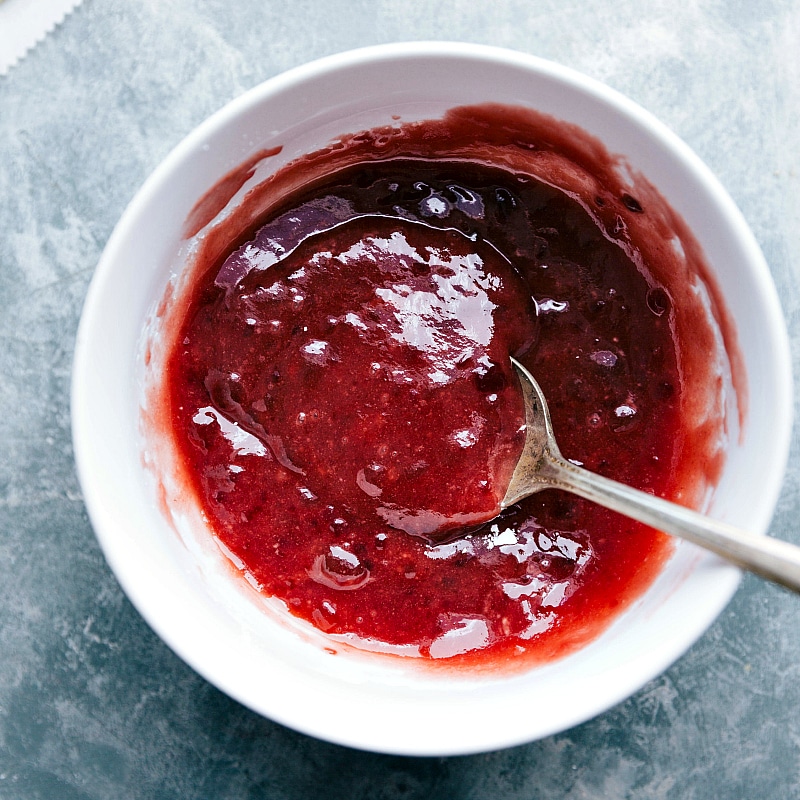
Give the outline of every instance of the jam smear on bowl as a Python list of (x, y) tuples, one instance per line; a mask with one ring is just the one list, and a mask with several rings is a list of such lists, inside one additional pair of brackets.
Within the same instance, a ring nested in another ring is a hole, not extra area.
[[(700, 363), (711, 325), (699, 326), (695, 342), (681, 336), (669, 254), (653, 265), (635, 239), (636, 218), (648, 216), (648, 198), (597, 186), (585, 174), (611, 171), (599, 153), (569, 130), (560, 149), (527, 117), (500, 130), (480, 123), (498, 110), (484, 109), (435, 121), (352, 137), (340, 148), (308, 157), (312, 180), (291, 180), (263, 214), (252, 214), (232, 246), (210, 235), (202, 274), (192, 284), (168, 360), (165, 383), (172, 432), (187, 478), (212, 530), (253, 584), (328, 635), (366, 649), (472, 666), (546, 660), (569, 652), (598, 633), (651, 582), (671, 550), (665, 536), (573, 496), (549, 489), (499, 513), (499, 506), (524, 441), (522, 396), (508, 358), (515, 356), (537, 377), (547, 397), (561, 451), (589, 469), (665, 497), (694, 497), (686, 480), (713, 482), (721, 458), (714, 446), (722, 425), (719, 417), (700, 427), (687, 417), (687, 368)], [(569, 191), (552, 176), (565, 173), (564, 163), (581, 166)], [(542, 163), (525, 170), (532, 149)]]

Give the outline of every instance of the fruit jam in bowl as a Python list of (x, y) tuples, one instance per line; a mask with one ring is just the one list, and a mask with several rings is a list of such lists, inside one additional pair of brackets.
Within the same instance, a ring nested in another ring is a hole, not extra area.
[(773, 284), (758, 247), (729, 197), (691, 151), (651, 116), (612, 90), (566, 69), (522, 54), (470, 45), (432, 43), (375, 47), (327, 58), (267, 81), (214, 115), (174, 150), (132, 201), (106, 248), (88, 297), (78, 337), (72, 397), (76, 454), (89, 512), (107, 558), (133, 603), (168, 644), (212, 683), (261, 714), (323, 739), (382, 752), (439, 755), (492, 750), (559, 732), (623, 700), (672, 663), (706, 630), (736, 590), (739, 572), (697, 549), (557, 490), (544, 491), (500, 512), (500, 503), (524, 440), (522, 396), (508, 357), (520, 359), (543, 385), (563, 455), (589, 469), (764, 534), (768, 526), (785, 467), (790, 420), (788, 343)]

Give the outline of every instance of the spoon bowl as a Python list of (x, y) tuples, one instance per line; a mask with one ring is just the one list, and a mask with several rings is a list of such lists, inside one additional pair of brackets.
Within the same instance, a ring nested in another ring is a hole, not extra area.
[[(127, 595), (149, 625), (188, 665), (238, 702), (288, 727), (341, 745), (401, 755), (440, 756), (492, 751), (557, 734), (614, 706), (654, 679), (688, 650), (718, 617), (738, 585), (738, 571), (708, 554), (681, 543), (648, 590), (598, 638), (555, 662), (513, 674), (418, 670), (405, 659), (340, 648), (332, 655), (330, 638), (307, 626), (303, 628), (232, 574), (231, 563), (214, 543), (201, 516), (171, 488), (172, 455), (165, 439), (143, 426), (149, 376), (162, 375), (163, 311), (165, 292), (179, 301), (184, 285), (184, 221), (212, 186), (265, 150), (279, 153), (264, 161), (263, 179), (289, 160), (326, 147), (335, 137), (393, 123), (392, 115), (421, 120), (437, 118), (456, 106), (490, 102), (526, 106), (586, 130), (648, 179), (691, 226), (714, 272), (736, 325), (747, 381), (745, 426), (727, 441), (728, 452), (713, 500), (712, 512), (760, 534), (767, 530), (781, 487), (791, 435), (791, 353), (775, 285), (751, 230), (725, 190), (698, 157), (665, 126), (627, 98), (583, 75), (528, 55), (471, 44), (414, 42), (386, 45), (338, 55), (297, 68), (245, 93), (192, 132), (154, 172), (118, 223), (94, 275), (77, 335), (71, 403), (76, 460), (87, 508), (104, 553)], [(237, 209), (248, 193), (246, 185), (230, 205)]]

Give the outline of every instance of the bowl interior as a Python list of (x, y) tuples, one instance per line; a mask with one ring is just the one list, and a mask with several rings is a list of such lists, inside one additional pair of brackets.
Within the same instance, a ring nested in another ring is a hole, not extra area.
[(339, 135), (392, 122), (393, 114), (405, 121), (437, 117), (453, 106), (491, 101), (531, 107), (584, 128), (646, 175), (690, 225), (717, 276), (736, 326), (748, 381), (748, 415), (741, 437), (731, 442), (728, 461), (710, 509), (713, 514), (762, 534), (767, 528), (780, 486), (788, 452), (791, 389), (787, 339), (771, 278), (756, 243), (729, 197), (698, 159), (678, 139), (641, 109), (607, 88), (560, 67), (523, 55), (469, 45), (418, 44), (380, 47), (329, 58), (278, 77), (240, 97), (193, 132), (153, 174), (128, 208), (109, 242), (91, 286), (78, 335), (73, 384), (73, 418), (76, 458), (88, 508), (104, 552), (127, 594), (155, 630), (185, 660), (219, 688), (256, 711), (309, 734), (355, 747), (406, 754), (438, 755), (489, 750), (549, 735), (593, 716), (628, 696), (678, 658), (710, 625), (738, 586), (738, 571), (683, 543), (652, 587), (597, 640), (563, 660), (514, 676), (454, 676), (426, 674), (405, 661), (325, 650), (331, 643), (306, 625), (287, 623), (281, 613), (238, 581), (190, 508), (167, 509), (151, 471), (143, 468), (140, 417), (145, 398), (142, 331), (159, 322), (154, 314), (170, 280), (180, 289), (183, 226), (196, 201), (225, 174), (262, 149), (282, 146), (280, 154), (264, 162), (254, 181), (301, 154), (319, 149)]

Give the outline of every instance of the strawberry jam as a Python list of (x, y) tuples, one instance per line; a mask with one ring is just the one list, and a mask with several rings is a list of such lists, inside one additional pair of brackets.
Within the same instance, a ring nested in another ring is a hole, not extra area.
[[(524, 440), (522, 396), (508, 360), (513, 354), (537, 377), (547, 397), (561, 451), (578, 464), (650, 492), (691, 501), (693, 484), (705, 488), (697, 463), (718, 464), (719, 418), (701, 429), (685, 414), (692, 391), (685, 372), (712, 324), (693, 322), (697, 343), (684, 339), (668, 253), (654, 267), (635, 240), (636, 217), (646, 219), (651, 198), (594, 185), (584, 197), (523, 166), (530, 151), (558, 152), (553, 133), (544, 147), (530, 116), (502, 131), (473, 123), (487, 108), (456, 118), (404, 127), (389, 150), (365, 146), (365, 136), (344, 142), (349, 158), (314, 154), (315, 178), (280, 196), (232, 245), (210, 258), (192, 288), (166, 367), (172, 433), (193, 491), (216, 535), (263, 593), (282, 599), (288, 610), (333, 637), (368, 649), (459, 663), (507, 664), (509, 659), (544, 660), (567, 652), (591, 638), (652, 581), (670, 550), (665, 536), (577, 498), (548, 489), (500, 513), (499, 506)], [(603, 174), (603, 152), (577, 153), (573, 129), (563, 136), (563, 163)], [(441, 158), (444, 140), (511, 153), (514, 157), (480, 158), (460, 145)]]

